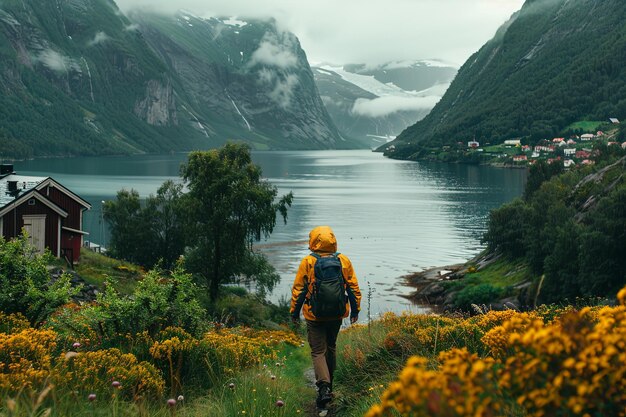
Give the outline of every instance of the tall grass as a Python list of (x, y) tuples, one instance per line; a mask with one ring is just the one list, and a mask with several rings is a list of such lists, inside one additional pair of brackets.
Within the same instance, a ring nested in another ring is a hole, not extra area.
[(67, 417), (74, 416), (97, 417), (111, 416), (128, 417), (168, 417), (172, 416), (189, 417), (230, 416), (292, 416), (303, 415), (313, 402), (315, 395), (314, 389), (305, 382), (304, 370), (310, 366), (310, 354), (308, 349), (289, 346), (281, 350), (276, 360), (239, 373), (232, 377), (222, 379), (219, 384), (204, 392), (195, 390), (191, 387), (188, 393), (183, 389), (182, 394), (162, 398), (161, 400), (123, 400), (112, 386), (108, 392), (99, 393), (92, 401), (85, 392), (68, 392), (44, 382), (41, 386), (22, 390), (11, 395), (5, 392), (0, 394), (0, 417)]

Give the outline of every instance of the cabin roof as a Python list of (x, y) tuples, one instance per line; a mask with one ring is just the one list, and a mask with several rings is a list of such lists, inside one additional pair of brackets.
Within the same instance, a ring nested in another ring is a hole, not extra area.
[[(23, 195), (28, 193), (50, 177), (43, 177), (27, 176), (14, 174), (10, 174), (0, 178), (0, 208), (1, 208), (14, 201)], [(14, 181), (17, 183), (17, 190), (13, 192), (9, 192), (9, 183)]]

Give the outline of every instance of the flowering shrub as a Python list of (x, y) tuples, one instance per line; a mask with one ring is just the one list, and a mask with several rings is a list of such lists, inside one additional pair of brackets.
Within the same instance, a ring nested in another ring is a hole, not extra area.
[(479, 359), (477, 355), (470, 353), (464, 348), (439, 353), (439, 359), (442, 364), (439, 370), (429, 370), (427, 358), (415, 356), (410, 359), (397, 380), (391, 384), (383, 394), (381, 404), (375, 406), (367, 413), (367, 417), (390, 415), (393, 409), (402, 415), (447, 416), (484, 416), (497, 415), (503, 409), (500, 403), (494, 403), (493, 398), (498, 389), (495, 383), (495, 371), (492, 366), (494, 359)]
[(52, 363), (52, 353), (56, 346), (56, 334), (49, 330), (37, 330), (28, 328), (13, 334), (0, 333), (0, 390), (7, 391), (16, 391), (28, 388), (39, 388), (49, 376)]
[(159, 371), (151, 364), (147, 362), (139, 362), (134, 355), (122, 352), (118, 349), (106, 349), (90, 352), (79, 353), (69, 357), (65, 356), (59, 359), (53, 375), (53, 380), (56, 386), (65, 386), (90, 392), (111, 392), (112, 383), (116, 381), (120, 383), (112, 386), (119, 391), (120, 395), (130, 398), (136, 398), (140, 396), (157, 397), (163, 394), (164, 382)]
[(12, 314), (6, 314), (0, 311), (0, 332), (10, 334), (15, 333), (30, 327), (30, 325), (26, 317), (20, 313)]
[(566, 314), (550, 325), (537, 320), (533, 321), (524, 332), (510, 334), (506, 344), (506, 353), (502, 360), (504, 365), (498, 374), (501, 387), (511, 392), (518, 402), (533, 416), (606, 415), (626, 416), (626, 306), (615, 307), (603, 307), (594, 311), (588, 308)]
[(366, 417), (393, 415), (454, 416), (491, 416), (516, 414), (540, 417), (547, 416), (626, 416), (626, 288), (618, 293), (619, 306), (587, 308), (576, 311), (567, 308), (557, 313), (551, 308), (544, 317), (542, 312), (524, 313), (510, 312), (491, 312), (478, 318), (460, 319), (465, 327), (470, 321), (484, 336), (480, 339), (488, 356), (483, 358), (465, 349), (452, 349), (439, 354), (437, 364), (429, 364), (428, 359), (417, 356), (410, 358), (397, 381), (391, 383), (381, 397), (381, 402), (370, 409)]
[(171, 392), (180, 392), (184, 378), (198, 386), (207, 385), (199, 375), (203, 375), (211, 385), (225, 375), (232, 376), (241, 370), (276, 358), (278, 346), (285, 343), (297, 346), (302, 342), (295, 334), (283, 331), (255, 330), (247, 328), (222, 329), (209, 332), (197, 339), (181, 328), (169, 327), (161, 331), (153, 338), (146, 332), (126, 338), (128, 347), (139, 352), (146, 351), (148, 361), (140, 361), (136, 355), (115, 348), (95, 350), (89, 339), (69, 343), (67, 338), (50, 329), (32, 329), (22, 316), (1, 314), (3, 328), (8, 333), (0, 333), (0, 392), (12, 394), (25, 390), (37, 390), (51, 383), (59, 390), (86, 392), (106, 397), (113, 394), (125, 398), (158, 397), (164, 394), (165, 383), (162, 375), (168, 375)]
[(200, 341), (199, 348), (207, 361), (218, 366), (214, 371), (228, 375), (233, 373), (235, 369), (246, 368), (275, 358), (276, 353), (271, 344), (259, 338), (247, 337), (238, 333), (238, 329), (225, 329), (218, 332), (207, 332)]

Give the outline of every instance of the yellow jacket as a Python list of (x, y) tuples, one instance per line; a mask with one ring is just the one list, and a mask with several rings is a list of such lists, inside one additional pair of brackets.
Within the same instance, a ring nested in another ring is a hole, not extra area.
[[(314, 266), (316, 262), (316, 258), (312, 255), (308, 255), (301, 260), (292, 289), (292, 293), (290, 313), (295, 317), (299, 317), (301, 308), (306, 320), (317, 321), (332, 320), (334, 319), (317, 319), (313, 314), (308, 301), (312, 292), (314, 279)], [(359, 288), (357, 279), (351, 262), (347, 256), (340, 254), (338, 257), (342, 265), (344, 279), (348, 298), (346, 311), (344, 318), (349, 316), (357, 316), (360, 310), (361, 293)], [(309, 235), (309, 249), (314, 252), (322, 256), (335, 253), (337, 249), (337, 242), (334, 234), (331, 228), (327, 226), (320, 226), (313, 229)]]

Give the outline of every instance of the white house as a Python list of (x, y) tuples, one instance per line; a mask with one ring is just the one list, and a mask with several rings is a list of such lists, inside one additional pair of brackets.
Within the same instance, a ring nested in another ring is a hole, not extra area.
[(576, 153), (576, 149), (574, 148), (567, 148), (563, 150), (565, 156), (574, 156)]
[(595, 136), (592, 134), (585, 134), (581, 135), (581, 140), (584, 141), (588, 141), (594, 139)]
[(573, 160), (569, 159), (565, 159), (563, 162), (563, 166), (566, 168), (568, 168), (576, 164), (575, 163)]
[(510, 139), (504, 141), (504, 145), (508, 145), (515, 146), (521, 145), (521, 140), (519, 139)]

